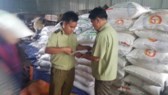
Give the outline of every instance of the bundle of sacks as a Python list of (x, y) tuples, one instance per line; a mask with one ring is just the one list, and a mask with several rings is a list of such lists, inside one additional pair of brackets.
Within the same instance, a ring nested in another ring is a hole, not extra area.
[(94, 92), (94, 88), (95, 80), (93, 76), (92, 75), (92, 70), (90, 66), (91, 66), (91, 62), (88, 60), (81, 58), (75, 60), (77, 60), (77, 65), (75, 67), (75, 77), (74, 86), (86, 92), (90, 95), (95, 95)]
[[(162, 10), (158, 10), (160, 11), (153, 11), (149, 13), (142, 15), (139, 19), (135, 21), (134, 25), (130, 28), (130, 31), (133, 31), (139, 38), (135, 40), (133, 46), (135, 49), (128, 54), (127, 57), (128, 60), (132, 65), (125, 67), (125, 71), (129, 74), (125, 79), (124, 77), (124, 81), (134, 86), (135, 86), (148, 95), (161, 95), (160, 93), (162, 92), (167, 85), (168, 75), (168, 63), (167, 65), (168, 60), (167, 37), (167, 31), (168, 27), (167, 24), (168, 24), (167, 20), (168, 16), (168, 11)], [(138, 94), (141, 95), (143, 94)]]
[(124, 56), (128, 54), (132, 49), (133, 42), (135, 39), (135, 37), (132, 32), (129, 31), (130, 27), (132, 27), (133, 24), (136, 19), (141, 15), (150, 11), (149, 9), (145, 8), (138, 4), (133, 2), (123, 2), (125, 3), (120, 3), (113, 6), (107, 9), (106, 11), (108, 15), (108, 21), (112, 26), (119, 34), (118, 33), (119, 37), (119, 46), (120, 44), (119, 50), (119, 54), (122, 56)]
[[(91, 61), (90, 61), (86, 59), (80, 58), (76, 58), (77, 63), (75, 67), (75, 77), (74, 86), (86, 92), (90, 95), (95, 95), (94, 92), (94, 88), (95, 80), (93, 76), (92, 75), (92, 70), (90, 66), (91, 66)], [(80, 15), (79, 18), (76, 30), (75, 31), (77, 38), (79, 44), (83, 45), (87, 45), (92, 46), (95, 40), (96, 36), (96, 32), (93, 28), (89, 19), (88, 20), (88, 15), (90, 14), (83, 14), (85, 15)], [(85, 53), (88, 51), (80, 51), (79, 52)]]
[(35, 41), (37, 46), (38, 46), (39, 51), (38, 52), (38, 60), (35, 65), (36, 65), (36, 69), (43, 71), (50, 71), (51, 66), (50, 59), (50, 55), (45, 53), (45, 49), (48, 41), (48, 39), (51, 35), (59, 26), (57, 25), (55, 26), (47, 26), (43, 28), (39, 34), (39, 39), (38, 39)]
[[(141, 15), (150, 11), (149, 9), (145, 8), (140, 5), (136, 3), (131, 2), (127, 2), (125, 3), (117, 4), (113, 6), (106, 10), (106, 11), (108, 15), (108, 21), (117, 32), (118, 33), (119, 43), (119, 53), (118, 72), (118, 76), (115, 85), (116, 88), (119, 88), (124, 87), (124, 82), (123, 80), (126, 74), (124, 69), (127, 64), (128, 66), (128, 63), (126, 59), (126, 55), (130, 53), (133, 48), (133, 44), (136, 37), (133, 33), (134, 32), (129, 31), (130, 27), (132, 27), (133, 24), (136, 19)], [(94, 29), (91, 25), (90, 21), (88, 18), (88, 14), (84, 14), (86, 15), (81, 15), (79, 21), (77, 31), (76, 29), (77, 38), (80, 44), (83, 44), (92, 46), (94, 41), (95, 41), (96, 35), (96, 33)], [(119, 90), (117, 93), (114, 89), (115, 94), (114, 92), (115, 95), (119, 95)], [(133, 88), (135, 86), (131, 86), (132, 89), (130, 90), (135, 90), (136, 88), (137, 87)], [(135, 92), (137, 91), (133, 91), (131, 92)], [(137, 90), (139, 90), (138, 88)], [(120, 91), (122, 91), (121, 89)]]
[[(130, 29), (138, 17), (142, 15), (143, 14), (147, 13), (151, 10), (140, 5), (136, 3), (132, 2), (123, 2), (125, 3), (120, 3), (113, 6), (107, 9), (106, 11), (108, 15), (108, 21), (117, 32), (118, 33), (119, 45), (119, 55), (118, 70), (117, 83), (115, 83), (117, 88), (118, 88), (119, 92), (124, 92), (130, 95), (130, 94), (135, 95), (136, 92), (142, 92), (134, 86), (130, 86), (125, 84), (124, 80), (126, 73), (124, 69), (128, 64), (128, 62), (126, 58), (127, 55), (131, 52), (133, 48), (133, 44), (136, 38), (136, 37), (132, 31), (130, 31)], [(142, 93), (141, 95), (143, 95)]]

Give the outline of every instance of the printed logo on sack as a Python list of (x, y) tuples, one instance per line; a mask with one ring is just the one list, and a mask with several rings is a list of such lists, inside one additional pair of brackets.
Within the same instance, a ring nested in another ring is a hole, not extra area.
[(150, 24), (161, 24), (162, 20), (161, 16), (155, 15), (154, 16), (150, 16), (149, 20)]
[(149, 56), (150, 57), (155, 57), (156, 53), (156, 51), (154, 50), (146, 49), (145, 51), (145, 55)]
[(119, 41), (119, 44), (123, 46), (128, 47), (130, 46), (127, 42), (121, 41)]
[(154, 38), (149, 38), (147, 39), (151, 42), (156, 42), (158, 40)]
[(118, 21), (117, 19), (115, 23), (118, 25), (123, 25), (124, 24), (124, 20), (122, 19), (118, 19)]

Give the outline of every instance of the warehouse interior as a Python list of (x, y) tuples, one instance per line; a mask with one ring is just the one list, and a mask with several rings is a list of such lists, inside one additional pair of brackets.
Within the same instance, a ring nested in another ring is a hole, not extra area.
[[(1, 58), (4, 53), (2, 48), (4, 48), (1, 37), (3, 29), (3, 22), (10, 22), (9, 23), (9, 26), (13, 24), (14, 25), (6, 28), (12, 28), (9, 30), (17, 30), (23, 26), (19, 24), (11, 22), (15, 19), (10, 19), (10, 17), (14, 16), (21, 20), (24, 24), (34, 35), (20, 39), (20, 42), (17, 44), (18, 50), (21, 54), (21, 61), (23, 66), (24, 72), (23, 77), (24, 81), (24, 86), (19, 92), (19, 95), (49, 95), (49, 90), (51, 78), (51, 70), (52, 66), (51, 59), (51, 55), (46, 53), (46, 48), (48, 41), (52, 34), (56, 32), (60, 27), (60, 23), (62, 19), (63, 14), (68, 11), (73, 11), (78, 15), (79, 19), (76, 28), (74, 29), (74, 33), (79, 44), (94, 47), (95, 42), (97, 36), (97, 32), (89, 18), (88, 19), (90, 11), (97, 7), (103, 8), (106, 12), (108, 17), (107, 22), (113, 27), (117, 34), (118, 40), (118, 53), (117, 76), (111, 89), (112, 95), (168, 95), (168, 26), (168, 0), (0, 0), (0, 64), (1, 62)], [(72, 90), (70, 95), (96, 95), (94, 90), (95, 88), (95, 83), (96, 79), (92, 74), (92, 61), (83, 58), (79, 58), (75, 57), (76, 62), (74, 66), (75, 70), (75, 77)], [(3, 11), (9, 12), (12, 16), (7, 17), (3, 20)], [(0, 92), (5, 91), (5, 87), (0, 85)], [(1, 95), (18, 95), (18, 94), (7, 94), (11, 91), (8, 92)], [(83, 51), (78, 51), (86, 54), (89, 52)], [(6, 48), (8, 53), (11, 49)], [(4, 67), (0, 65), (0, 69)], [(4, 82), (0, 80), (0, 84)], [(5, 23), (4, 25), (8, 25), (8, 23)], [(8, 87), (7, 89), (13, 89)], [(1, 76), (1, 69), (0, 74)]]

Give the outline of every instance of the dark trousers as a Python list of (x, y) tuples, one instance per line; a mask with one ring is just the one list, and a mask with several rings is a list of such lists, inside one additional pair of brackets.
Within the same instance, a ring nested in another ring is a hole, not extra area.
[(107, 81), (95, 80), (95, 95), (113, 95), (113, 94), (112, 90), (116, 90), (114, 89), (118, 90), (115, 88), (115, 86), (113, 86), (113, 85), (115, 81)]
[(75, 70), (74, 68), (70, 70), (61, 70), (53, 68), (51, 70), (51, 75), (50, 88), (49, 95), (70, 95), (72, 87), (73, 87), (74, 76), (75, 74)]

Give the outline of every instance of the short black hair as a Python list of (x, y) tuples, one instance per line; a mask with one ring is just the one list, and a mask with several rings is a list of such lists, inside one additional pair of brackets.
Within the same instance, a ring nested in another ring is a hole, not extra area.
[(90, 12), (89, 18), (94, 20), (95, 19), (98, 17), (99, 18), (103, 19), (107, 19), (107, 17), (108, 17), (106, 12), (103, 8), (99, 7), (97, 7), (92, 10)]
[(75, 12), (71, 11), (67, 11), (69, 12), (64, 13), (62, 17), (61, 21), (69, 22), (72, 21), (77, 22), (78, 20), (78, 16)]

